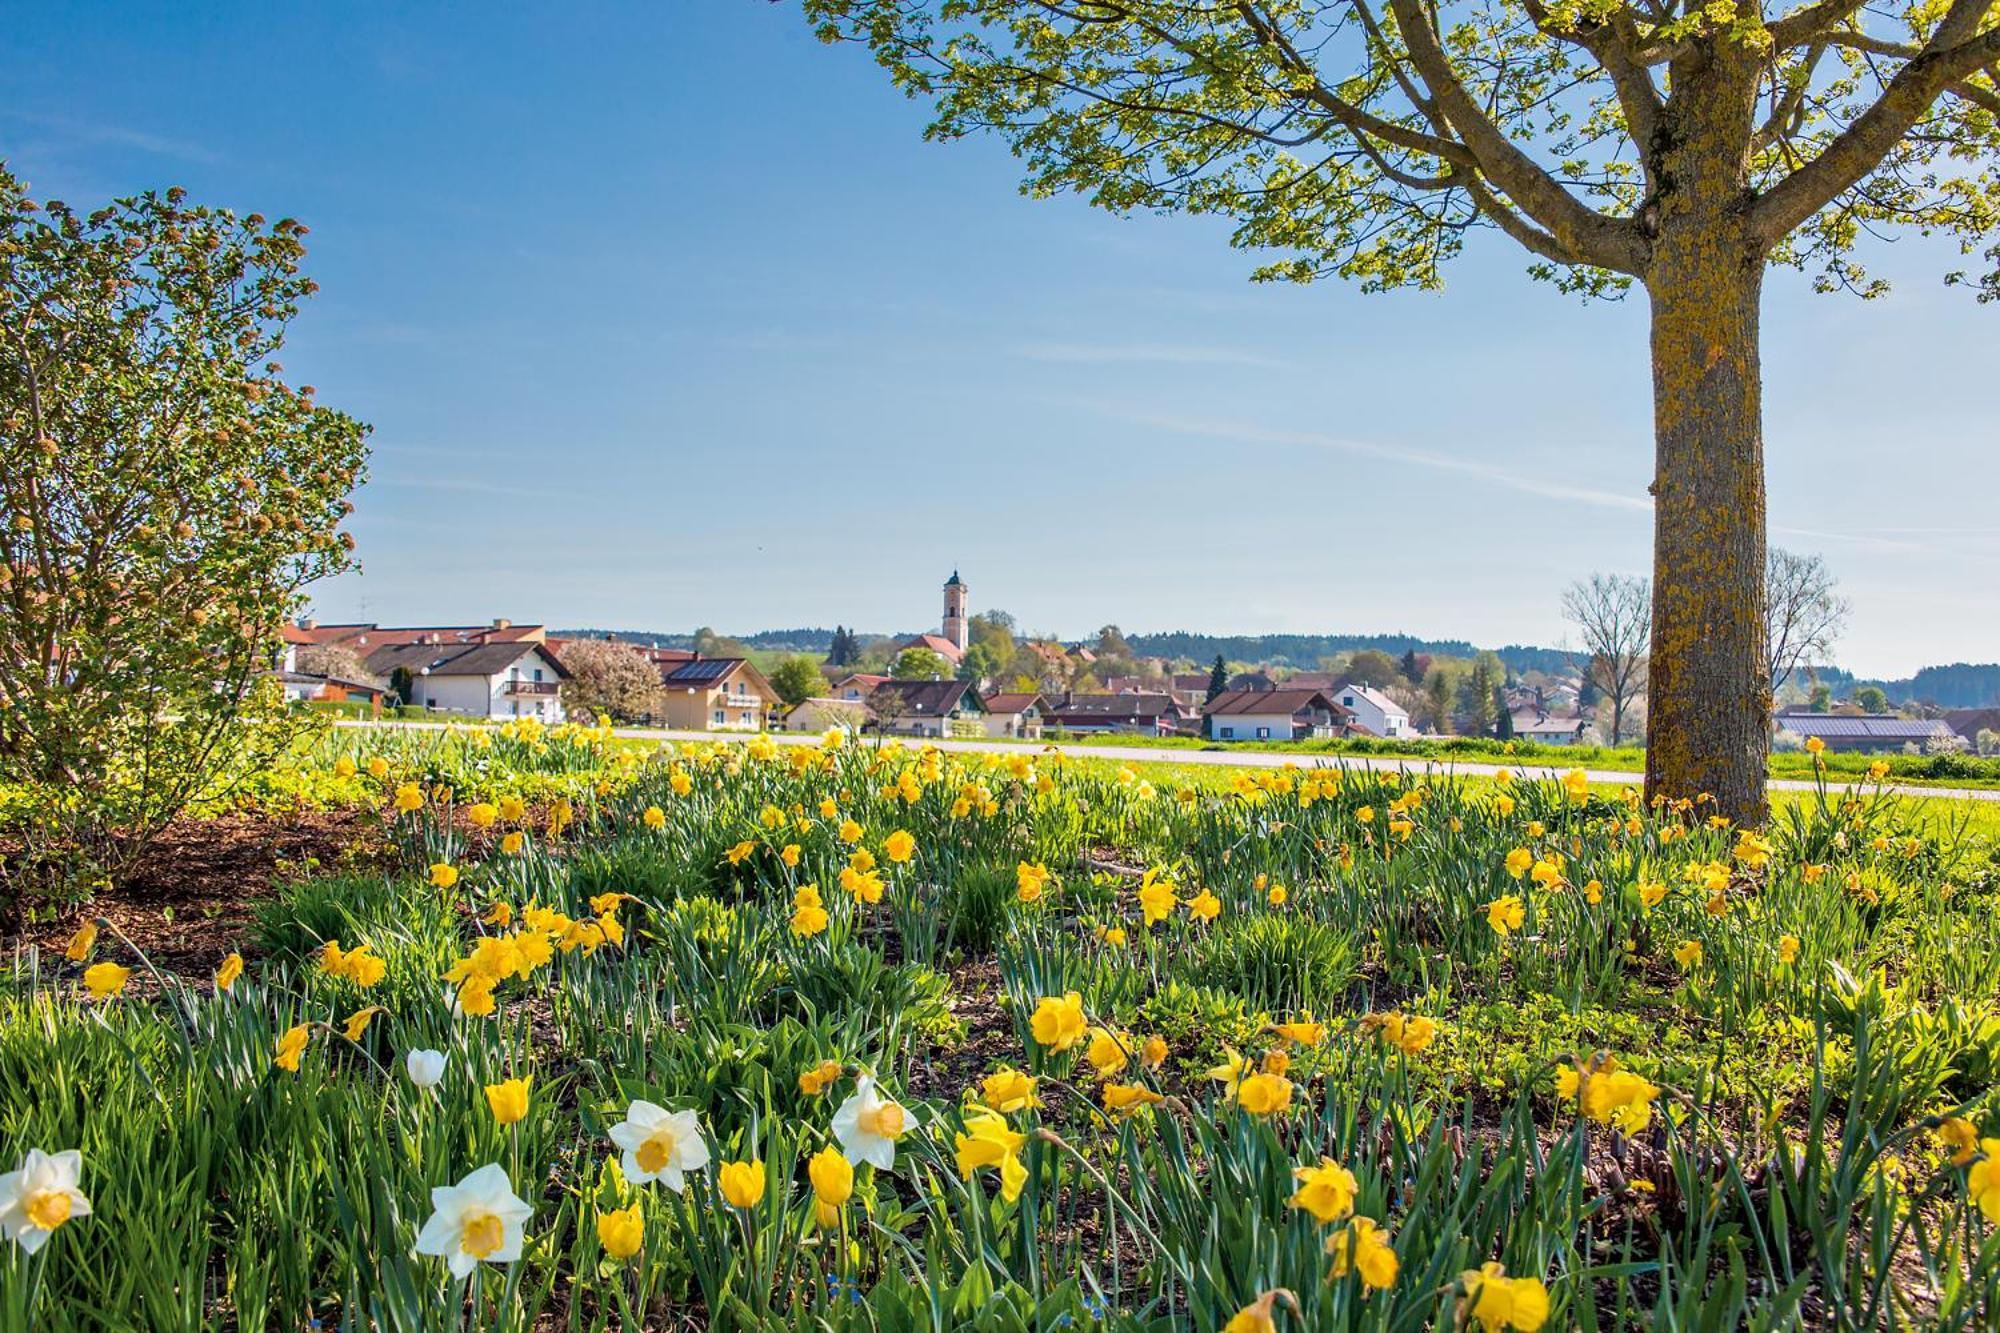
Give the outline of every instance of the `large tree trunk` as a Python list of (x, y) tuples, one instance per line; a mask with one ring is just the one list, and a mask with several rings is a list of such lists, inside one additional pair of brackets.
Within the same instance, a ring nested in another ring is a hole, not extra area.
[(1662, 228), (1648, 280), (1652, 315), (1651, 344), (1656, 418), (1655, 545), (1646, 783), (1647, 798), (1714, 799), (1712, 810), (1748, 825), (1762, 825), (1767, 814), (1766, 777), (1771, 724), (1764, 624), (1765, 506), (1758, 326), (1763, 256), (1732, 215), (1711, 215)]

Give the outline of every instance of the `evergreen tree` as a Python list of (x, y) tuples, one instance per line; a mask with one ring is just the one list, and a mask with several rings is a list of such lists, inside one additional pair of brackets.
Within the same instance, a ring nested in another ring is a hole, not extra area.
[(1424, 669), (1414, 648), (1409, 648), (1404, 654), (1399, 665), (1402, 676), (1413, 685), (1421, 685), (1424, 680)]
[(1465, 722), (1464, 735), (1485, 737), (1492, 734), (1495, 726), (1495, 698), (1501, 682), (1497, 661), (1491, 653), (1482, 653), (1476, 660), (1462, 690), (1461, 707)]
[(1228, 677), (1227, 665), (1222, 655), (1218, 654), (1214, 661), (1206, 692), (1206, 702), (1211, 703), (1227, 689)]
[(1447, 735), (1452, 733), (1451, 699), (1451, 687), (1448, 675), (1441, 667), (1431, 673), (1426, 688), (1426, 699), (1432, 730), (1441, 735)]

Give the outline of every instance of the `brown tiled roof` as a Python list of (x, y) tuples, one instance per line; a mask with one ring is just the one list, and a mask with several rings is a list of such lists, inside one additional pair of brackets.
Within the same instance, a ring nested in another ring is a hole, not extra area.
[(320, 644), (338, 643), (369, 651), (384, 647), (422, 643), (438, 645), (541, 642), (546, 636), (544, 626), (507, 623), (466, 626), (418, 626), (386, 627), (372, 623), (352, 622), (339, 624), (302, 623), (295, 628), (304, 638), (292, 641)]
[(964, 652), (954, 641), (937, 634), (925, 633), (916, 636), (900, 645), (901, 649), (914, 648), (927, 648), (938, 653), (951, 663), (956, 663), (962, 659)]
[[(504, 642), (487, 644), (448, 644), (408, 643), (379, 647), (368, 653), (365, 664), (370, 674), (379, 678), (386, 678), (401, 667), (414, 675), (469, 676), (497, 677), (542, 645), (528, 642)], [(567, 679), (570, 674), (553, 655), (543, 653), (559, 679)]]
[(1047, 705), (1039, 693), (1007, 693), (997, 692), (986, 697), (983, 701), (987, 712), (998, 714), (1017, 714), (1032, 706), (1040, 705), (1046, 710)]
[(1281, 689), (1271, 690), (1236, 690), (1220, 694), (1203, 711), (1208, 715), (1276, 714), (1293, 715), (1314, 708), (1325, 710), (1337, 721), (1345, 720), (1349, 715), (1326, 691), (1314, 689)]
[(1052, 719), (1133, 720), (1153, 720), (1163, 714), (1178, 711), (1178, 702), (1166, 693), (1126, 693), (1115, 695), (1075, 695), (1065, 700), (1051, 703), (1046, 711)]
[(956, 680), (892, 680), (877, 686), (868, 697), (871, 703), (888, 695), (900, 696), (902, 703), (901, 717), (935, 717), (946, 716), (970, 703), (975, 710), (983, 708), (983, 702), (968, 682)]

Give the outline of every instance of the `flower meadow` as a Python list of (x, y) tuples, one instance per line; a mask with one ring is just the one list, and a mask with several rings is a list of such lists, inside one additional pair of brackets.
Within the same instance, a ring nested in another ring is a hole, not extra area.
[(285, 879), (245, 940), (196, 975), (163, 971), (107, 921), (83, 920), (65, 950), (20, 952), (0, 999), (0, 1321), (10, 1328), (1266, 1330), (1992, 1326), (2000, 1296), (2000, 933), (1991, 853), (1866, 783), (1823, 787), (1761, 832), (1586, 784), (1299, 767), (1186, 782), (1032, 751), (973, 756), (877, 742), (632, 744), (585, 726), (339, 731), (299, 759), (287, 782), (381, 819), (383, 853)]

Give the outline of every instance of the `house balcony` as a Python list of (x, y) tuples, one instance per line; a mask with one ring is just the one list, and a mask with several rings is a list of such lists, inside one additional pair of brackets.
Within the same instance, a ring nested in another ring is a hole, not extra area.
[(508, 696), (553, 697), (557, 695), (559, 688), (559, 682), (510, 679), (504, 683), (502, 693)]

